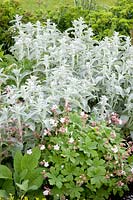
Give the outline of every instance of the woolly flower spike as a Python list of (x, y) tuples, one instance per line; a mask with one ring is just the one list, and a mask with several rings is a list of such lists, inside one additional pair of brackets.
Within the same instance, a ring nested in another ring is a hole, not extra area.
[(118, 148), (115, 144), (114, 148), (111, 148), (111, 150), (115, 153), (119, 152), (118, 151)]
[(54, 145), (54, 150), (57, 150), (57, 152), (60, 148), (58, 144), (56, 145)]
[(133, 174), (133, 166), (131, 169), (131, 173)]
[(27, 150), (27, 154), (31, 155), (32, 153), (32, 149), (28, 149), (30, 150)]

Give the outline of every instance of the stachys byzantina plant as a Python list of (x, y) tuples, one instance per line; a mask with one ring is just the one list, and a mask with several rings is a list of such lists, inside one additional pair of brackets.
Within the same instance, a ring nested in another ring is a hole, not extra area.
[[(58, 112), (61, 112), (60, 106), (61, 106), (64, 99), (69, 102), (74, 110), (81, 109), (87, 112), (94, 112), (98, 119), (102, 119), (107, 117), (113, 111), (117, 113), (129, 122), (129, 128), (132, 129), (133, 103), (133, 46), (131, 46), (130, 39), (129, 37), (121, 36), (115, 32), (112, 38), (105, 37), (102, 41), (97, 41), (93, 39), (93, 30), (85, 24), (82, 18), (78, 19), (73, 22), (73, 27), (62, 33), (57, 29), (55, 24), (48, 20), (45, 26), (42, 26), (40, 22), (23, 24), (20, 16), (16, 16), (15, 23), (13, 27), (14, 31), (16, 30), (16, 35), (14, 38), (15, 43), (11, 50), (12, 53), (18, 61), (18, 66), (16, 65), (9, 75), (6, 75), (5, 81), (8, 81), (2, 85), (3, 91), (1, 96), (0, 119), (1, 134), (10, 135), (10, 125), (17, 124), (17, 128), (20, 134), (20, 141), (22, 140), (24, 127), (34, 131), (39, 123), (40, 133), (42, 133), (44, 127), (50, 128), (49, 120), (51, 115), (51, 107), (56, 104), (59, 108)], [(23, 72), (28, 62), (32, 63), (32, 67), (27, 71)], [(1, 72), (0, 78), (4, 77)]]

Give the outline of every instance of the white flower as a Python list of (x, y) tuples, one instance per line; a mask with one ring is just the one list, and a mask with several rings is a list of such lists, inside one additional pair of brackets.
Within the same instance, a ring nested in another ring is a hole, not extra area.
[(131, 169), (131, 173), (133, 174), (133, 166)]
[(114, 148), (111, 148), (111, 150), (115, 153), (119, 152), (118, 151), (118, 146), (117, 148), (116, 144)]
[(31, 155), (32, 153), (32, 149), (28, 149), (30, 150), (27, 150), (27, 154)]
[(45, 137), (48, 133), (48, 130), (45, 129), (43, 134)]
[(43, 190), (43, 195), (45, 196), (49, 195), (49, 190), (47, 188), (44, 192)]
[(69, 143), (73, 143), (74, 141), (75, 140), (71, 137), (69, 140)]
[(123, 123), (123, 122), (120, 118), (119, 120), (119, 125), (122, 125)]
[(44, 162), (44, 167), (48, 167), (49, 165), (49, 163), (48, 162)]
[(57, 109), (59, 107), (57, 105), (53, 105), (51, 109), (54, 113)]
[(59, 150), (60, 148), (58, 144), (56, 145), (54, 145), (54, 150)]
[(126, 173), (123, 169), (121, 172), (122, 175), (126, 175)]
[(49, 120), (49, 121), (52, 126), (55, 127), (56, 127), (58, 123), (57, 122), (56, 120), (52, 119)]
[(40, 148), (40, 150), (44, 150), (45, 149), (45, 145), (41, 145)]
[(84, 117), (85, 114), (86, 113), (82, 112), (80, 113), (81, 117)]
[(80, 115), (83, 119), (87, 119), (88, 117), (88, 116), (85, 112), (81, 112)]
[(60, 121), (61, 123), (65, 123), (66, 119), (65, 118), (61, 118)]

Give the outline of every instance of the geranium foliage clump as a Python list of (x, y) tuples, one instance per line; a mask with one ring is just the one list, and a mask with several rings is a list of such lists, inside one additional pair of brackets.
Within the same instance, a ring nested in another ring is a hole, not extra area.
[(51, 196), (55, 199), (95, 199), (95, 197), (100, 200), (108, 199), (111, 194), (118, 194), (122, 197), (124, 190), (128, 190), (127, 185), (133, 181), (133, 157), (132, 155), (133, 151), (132, 147), (133, 143), (131, 142), (127, 143), (122, 137), (118, 129), (112, 128), (107, 125), (107, 122), (94, 122), (91, 117), (88, 122), (88, 116), (82, 111), (80, 115), (74, 112), (70, 112), (60, 116), (56, 113), (52, 120), (56, 122), (54, 125), (52, 130), (44, 129), (43, 145), (42, 154), (40, 165), (44, 168), (43, 172), (44, 180), (44, 190), (43, 194), (46, 196)]

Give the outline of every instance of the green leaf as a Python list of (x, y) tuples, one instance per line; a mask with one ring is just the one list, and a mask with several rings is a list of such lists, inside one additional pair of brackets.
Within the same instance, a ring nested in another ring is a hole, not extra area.
[(72, 122), (77, 125), (80, 126), (82, 126), (82, 123), (80, 115), (79, 115), (76, 113), (72, 113), (71, 112), (70, 117), (71, 122)]
[(7, 199), (8, 197), (8, 195), (6, 191), (4, 190), (0, 190), (0, 197)]
[(133, 156), (129, 156), (128, 158), (128, 162), (129, 164), (133, 163)]
[(31, 155), (25, 154), (22, 159), (21, 162), (21, 166), (22, 170), (25, 169), (27, 169), (31, 171), (38, 166), (38, 161), (41, 155), (41, 151), (40, 150), (38, 147), (36, 147), (32, 149), (32, 154)]
[(61, 181), (57, 181), (59, 182), (56, 182), (56, 186), (60, 189), (62, 186), (63, 185)]
[(23, 184), (20, 184), (16, 183), (16, 184), (20, 189), (21, 190), (25, 191), (26, 193), (28, 190), (28, 186), (29, 180), (26, 180), (21, 183)]
[(14, 196), (15, 192), (15, 188), (13, 184), (13, 181), (11, 180), (5, 180), (3, 186), (2, 184), (2, 189), (5, 189), (8, 194), (13, 194)]
[(28, 169), (26, 169), (22, 171), (19, 176), (20, 180), (20, 182), (25, 179), (26, 176), (28, 172)]
[[(41, 168), (37, 168), (39, 169), (34, 169), (34, 170), (29, 172), (25, 178), (29, 180), (29, 190), (36, 190), (41, 186), (43, 182), (43, 178), (42, 173), (41, 173), (43, 169)], [(32, 187), (33, 186), (35, 187)]]
[(14, 158), (14, 168), (15, 172), (20, 173), (22, 169), (21, 168), (21, 161), (23, 157), (20, 151), (17, 151)]
[(9, 168), (4, 165), (0, 165), (0, 178), (7, 179), (12, 179), (12, 173)]

